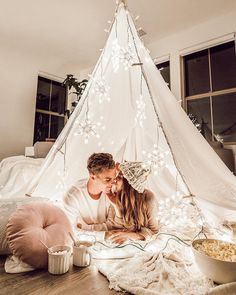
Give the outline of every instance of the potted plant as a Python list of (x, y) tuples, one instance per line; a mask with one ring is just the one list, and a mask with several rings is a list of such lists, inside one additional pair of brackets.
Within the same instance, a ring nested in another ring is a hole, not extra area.
[(69, 92), (69, 96), (71, 94), (76, 94), (76, 99), (73, 101), (71, 105), (71, 109), (67, 109), (65, 112), (68, 118), (70, 117), (82, 96), (83, 93), (87, 85), (88, 81), (87, 79), (83, 79), (83, 80), (79, 82), (72, 74), (68, 74), (66, 78), (62, 83), (62, 85), (68, 87), (69, 91), (70, 91), (72, 87), (73, 87), (75, 91)]

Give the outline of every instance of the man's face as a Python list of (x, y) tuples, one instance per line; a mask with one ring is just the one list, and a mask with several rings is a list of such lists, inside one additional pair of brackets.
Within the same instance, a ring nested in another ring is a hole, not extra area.
[(92, 174), (91, 177), (94, 181), (94, 183), (100, 191), (107, 193), (110, 193), (111, 191), (112, 186), (116, 178), (117, 172), (116, 168), (111, 168), (113, 169), (104, 169), (101, 173), (97, 174)]

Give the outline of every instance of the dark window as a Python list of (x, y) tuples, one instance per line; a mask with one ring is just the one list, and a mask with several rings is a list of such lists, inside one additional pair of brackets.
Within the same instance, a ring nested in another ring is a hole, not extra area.
[(51, 86), (49, 80), (41, 77), (39, 77), (38, 80), (37, 94), (36, 103), (36, 109), (47, 110), (51, 109), (50, 108), (50, 88)]
[(168, 60), (167, 62), (163, 62), (163, 63), (156, 64), (156, 66), (159, 70), (163, 78), (168, 85), (170, 89), (170, 64)]
[[(194, 116), (194, 121), (196, 121), (203, 125), (202, 132), (208, 141), (215, 140), (222, 140), (225, 142), (236, 142), (236, 65), (235, 42), (229, 42), (199, 52), (188, 55), (183, 58), (184, 66), (184, 77), (185, 101), (186, 111)], [(209, 136), (208, 132), (211, 132), (211, 136)]]
[[(200, 126), (199, 130), (200, 129), (203, 136), (208, 140), (212, 140), (212, 133), (211, 114), (210, 103), (210, 99), (211, 98), (207, 97), (205, 98), (201, 98), (187, 101), (187, 110), (189, 117), (193, 116), (196, 120), (195, 120)], [(196, 126), (195, 122), (194, 123)]]
[(56, 139), (59, 134), (64, 126), (65, 120), (66, 98), (66, 87), (61, 84), (61, 83), (47, 79), (42, 77), (38, 77), (38, 83), (36, 99), (36, 112), (35, 116), (34, 139), (34, 143), (37, 141), (43, 141), (47, 139)]
[(212, 97), (212, 100), (213, 112), (214, 134), (218, 135), (223, 141), (236, 142), (236, 93), (229, 93), (231, 94), (226, 94)]
[(209, 68), (208, 56), (208, 52), (207, 50), (203, 50), (203, 51), (195, 53), (189, 55), (184, 58), (185, 82), (185, 92), (186, 96), (189, 96), (202, 93), (208, 92), (210, 89)]
[(212, 78), (212, 90), (214, 91), (221, 90), (229, 88), (233, 88), (236, 87), (236, 59), (234, 42), (230, 42), (225, 44), (211, 48), (210, 51)]
[(48, 138), (49, 120), (49, 116), (46, 114), (38, 112), (36, 112), (35, 117), (34, 135), (34, 143), (37, 141), (43, 141), (47, 138)]
[(51, 109), (50, 109), (52, 112), (56, 112), (60, 114), (64, 114), (65, 110), (66, 96), (66, 88), (62, 86), (61, 85), (60, 83), (53, 81), (52, 80), (52, 85), (51, 102)]
[(55, 138), (57, 138), (64, 126), (64, 117), (54, 116), (52, 115), (50, 119), (51, 119), (50, 130), (50, 137)]

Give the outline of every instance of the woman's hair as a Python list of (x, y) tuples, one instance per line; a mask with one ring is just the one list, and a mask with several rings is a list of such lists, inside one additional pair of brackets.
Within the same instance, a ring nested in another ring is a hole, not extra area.
[(146, 194), (144, 193), (138, 193), (128, 182), (124, 177), (123, 180), (123, 187), (121, 191), (117, 193), (117, 195), (116, 204), (119, 210), (121, 215), (123, 218), (124, 226), (134, 226), (135, 231), (138, 231), (143, 227), (147, 226), (148, 222), (147, 209), (147, 205)]
[(110, 169), (115, 168), (115, 162), (113, 159), (112, 155), (108, 153), (93, 153), (88, 159), (87, 164), (87, 168), (90, 174), (97, 174), (101, 173), (104, 169)]

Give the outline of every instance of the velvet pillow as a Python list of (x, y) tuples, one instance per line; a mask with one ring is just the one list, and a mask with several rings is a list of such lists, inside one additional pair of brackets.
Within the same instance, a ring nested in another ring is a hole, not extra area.
[(40, 241), (49, 247), (57, 245), (67, 245), (71, 246), (72, 244), (69, 234), (72, 230), (71, 224), (63, 211), (59, 208), (51, 204), (44, 202), (36, 202), (19, 207), (11, 216), (7, 225), (7, 238), (10, 248), (15, 256), (24, 262), (36, 268), (46, 268), (48, 263), (47, 249)]
[(6, 237), (6, 229), (8, 220), (11, 215), (18, 207), (23, 205), (29, 203), (37, 201), (45, 201), (49, 200), (45, 198), (33, 197), (20, 197), (18, 198), (0, 199), (0, 255), (5, 254), (10, 254), (11, 252), (8, 245)]

